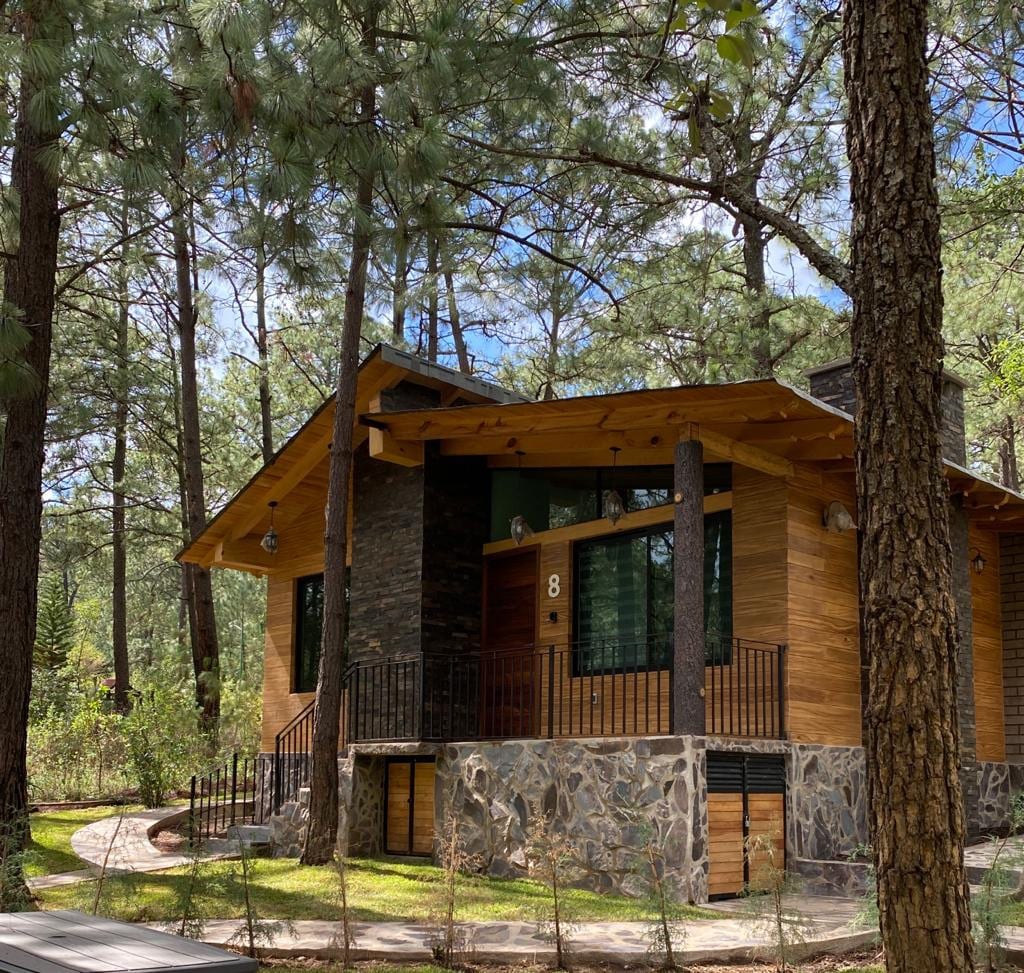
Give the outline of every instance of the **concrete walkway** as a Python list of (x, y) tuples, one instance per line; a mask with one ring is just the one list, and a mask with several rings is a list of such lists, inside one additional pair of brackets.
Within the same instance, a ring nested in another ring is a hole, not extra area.
[[(748, 918), (736, 915), (741, 907), (729, 902), (722, 910), (722, 920), (694, 920), (678, 923), (677, 958), (682, 962), (748, 962), (763, 954), (767, 934)], [(459, 924), (467, 957), (479, 962), (551, 962), (555, 950), (543, 931), (534, 922), (482, 922)], [(579, 962), (633, 965), (643, 960), (649, 951), (649, 922), (588, 922), (575, 925), (570, 936), (572, 956)], [(801, 897), (790, 902), (809, 918), (807, 953), (841, 953), (872, 944), (876, 934), (855, 924), (858, 903), (845, 900)], [(385, 923), (353, 923), (353, 959), (412, 962), (429, 960), (439, 930), (427, 924), (389, 922)], [(288, 922), (265, 921), (260, 925), (261, 953), (266, 957), (331, 959), (340, 955), (341, 923), (307, 920)], [(242, 920), (216, 920), (205, 923), (202, 940), (215, 945), (244, 945), (245, 928)]]
[[(131, 872), (151, 872), (188, 864), (191, 860), (188, 855), (164, 852), (154, 846), (151, 839), (159, 831), (180, 823), (188, 813), (188, 807), (175, 806), (126, 813), (123, 818), (117, 815), (94, 822), (75, 832), (71, 838), (72, 851), (89, 865), (86, 869), (37, 877), (28, 881), (31, 890), (46, 889), (95, 879), (106, 863), (107, 874)], [(203, 857), (210, 860), (237, 857), (237, 842), (216, 840), (207, 842)]]

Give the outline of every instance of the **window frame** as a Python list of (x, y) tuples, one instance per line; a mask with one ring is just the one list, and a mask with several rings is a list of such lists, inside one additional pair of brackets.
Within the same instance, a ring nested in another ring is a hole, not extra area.
[(572, 602), (573, 608), (571, 654), (571, 671), (574, 678), (600, 677), (633, 673), (665, 671), (671, 667), (670, 660), (666, 666), (652, 664), (650, 660), (651, 635), (649, 628), (652, 616), (649, 547), (648, 552), (648, 573), (645, 597), (645, 613), (647, 625), (646, 639), (647, 661), (643, 664), (600, 667), (584, 667), (579, 631), (580, 617), (580, 599), (582, 587), (580, 580), (580, 553), (586, 546), (601, 543), (628, 543), (640, 537), (649, 538), (654, 535), (674, 531), (674, 525), (670, 519), (663, 523), (582, 539), (572, 544)]
[[(291, 680), (292, 694), (308, 694), (316, 691), (316, 680), (311, 688), (303, 688), (298, 684), (301, 670), (301, 655), (303, 647), (303, 598), (301, 597), (303, 585), (318, 580), (323, 588), (324, 582), (324, 571), (298, 577), (294, 580), (293, 589), (293, 600), (294, 604), (292, 634), (293, 643), (292, 660), (292, 676)], [(322, 643), (317, 652), (322, 650)]]
[[(590, 544), (620, 541), (625, 543), (640, 536), (649, 537), (674, 531), (674, 521), (668, 520), (663, 523), (650, 525), (632, 530), (599, 535), (582, 539), (572, 544), (572, 608), (571, 673), (573, 678), (601, 677), (611, 675), (668, 671), (672, 668), (671, 649), (665, 666), (652, 665), (650, 661), (650, 648), (653, 643), (653, 637), (649, 629), (652, 616), (652, 592), (648, 573), (645, 609), (648, 630), (646, 634), (648, 659), (645, 665), (584, 668), (579, 631), (581, 586), (580, 579), (580, 551)], [(705, 615), (705, 646), (704, 667), (727, 666), (732, 664), (734, 639), (730, 619), (730, 631), (726, 639), (718, 632), (719, 643), (724, 645), (720, 658), (709, 658), (707, 640), (707, 618)], [(708, 517), (727, 517), (729, 521), (730, 560), (729, 569), (729, 603), (732, 608), (734, 601), (734, 567), (731, 550), (733, 538), (732, 509), (706, 513), (704, 517), (705, 531)], [(669, 643), (674, 645), (674, 635)]]

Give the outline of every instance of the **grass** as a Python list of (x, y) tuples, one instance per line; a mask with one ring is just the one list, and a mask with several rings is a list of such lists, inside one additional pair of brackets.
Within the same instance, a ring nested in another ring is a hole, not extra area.
[[(392, 859), (371, 860), (359, 859), (348, 863), (349, 900), (352, 918), (363, 921), (428, 921), (439, 905), (443, 872), (432, 864)], [(332, 867), (301, 867), (292, 859), (262, 859), (254, 861), (250, 884), (258, 916), (269, 919), (338, 919), (337, 876)], [(550, 894), (541, 884), (527, 880), (501, 880), (467, 875), (461, 880), (458, 911), (460, 920), (534, 920), (548, 916)], [(158, 921), (176, 919), (186, 880), (185, 868), (165, 872), (108, 877), (104, 891), (104, 914), (129, 921)], [(235, 918), (243, 916), (238, 863), (216, 862), (202, 866), (197, 906), (201, 913), (212, 918)], [(643, 902), (621, 896), (574, 890), (565, 895), (567, 907), (578, 920), (644, 920), (652, 915)], [(43, 909), (90, 908), (95, 887), (88, 883), (46, 890), (40, 896)], [(721, 918), (717, 913), (690, 907), (683, 918)]]
[(79, 829), (98, 820), (119, 814), (121, 809), (113, 806), (103, 806), (83, 809), (34, 813), (29, 816), (32, 838), (25, 860), (26, 875), (32, 877), (82, 869), (87, 865), (73, 853), (70, 838)]

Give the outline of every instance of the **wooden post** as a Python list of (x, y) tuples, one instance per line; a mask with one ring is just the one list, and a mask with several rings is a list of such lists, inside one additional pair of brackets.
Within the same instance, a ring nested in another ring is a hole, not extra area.
[(672, 699), (672, 734), (702, 735), (705, 731), (704, 669), (705, 655), (703, 571), (704, 549), (703, 479), (703, 447), (701, 441), (687, 431), (680, 438), (675, 451), (674, 490), (675, 515), (674, 524), (674, 637)]

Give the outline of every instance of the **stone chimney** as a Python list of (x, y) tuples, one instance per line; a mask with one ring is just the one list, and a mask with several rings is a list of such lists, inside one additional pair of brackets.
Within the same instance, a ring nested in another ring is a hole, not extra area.
[[(964, 393), (967, 383), (953, 372), (944, 369), (943, 376), (941, 406), (943, 425), (942, 432), (943, 454), (946, 459), (962, 466), (966, 466), (966, 445), (964, 407)], [(856, 412), (856, 400), (853, 375), (850, 358), (845, 358), (808, 369), (804, 374), (809, 380), (811, 394), (816, 398), (851, 415)]]

